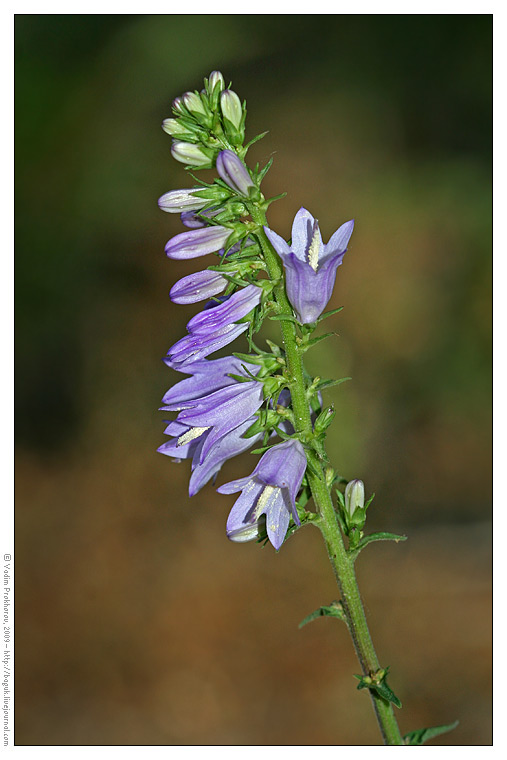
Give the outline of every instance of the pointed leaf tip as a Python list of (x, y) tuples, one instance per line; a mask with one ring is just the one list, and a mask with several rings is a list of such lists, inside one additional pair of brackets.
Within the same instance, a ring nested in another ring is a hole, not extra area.
[(403, 737), (405, 745), (420, 746), (426, 742), (438, 736), (453, 730), (459, 725), (459, 720), (457, 720), (452, 723), (444, 725), (421, 729), (410, 732)]

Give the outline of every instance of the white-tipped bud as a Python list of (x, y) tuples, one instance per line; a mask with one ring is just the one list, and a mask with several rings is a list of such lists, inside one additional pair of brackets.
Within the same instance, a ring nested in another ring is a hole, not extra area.
[(203, 153), (199, 146), (181, 141), (174, 141), (171, 148), (171, 154), (176, 160), (182, 163), (194, 166), (205, 166), (209, 167), (211, 165), (210, 158)]
[(180, 134), (186, 130), (178, 124), (178, 120), (173, 118), (168, 118), (163, 121), (162, 125), (162, 129), (169, 135)]
[(178, 96), (173, 100), (172, 105), (172, 110), (176, 112), (182, 114), (184, 113), (183, 103), (182, 98)]
[(218, 83), (221, 92), (225, 87), (225, 83), (223, 75), (220, 71), (212, 71), (210, 75), (208, 80), (209, 86), (210, 91), (213, 92)]
[(355, 479), (348, 483), (345, 489), (345, 508), (350, 518), (352, 517), (357, 509), (364, 509), (364, 503), (365, 493), (363, 480)]
[(238, 95), (233, 90), (225, 90), (221, 93), (220, 102), (221, 110), (223, 115), (228, 121), (232, 123), (235, 128), (239, 130), (242, 118), (242, 106)]

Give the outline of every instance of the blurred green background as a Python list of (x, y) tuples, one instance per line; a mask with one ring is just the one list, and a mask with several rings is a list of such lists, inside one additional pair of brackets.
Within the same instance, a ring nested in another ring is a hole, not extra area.
[[(402, 732), (459, 719), (460, 727), (441, 744), (490, 744), (491, 324), (491, 15), (17, 15), (16, 20), (16, 624), (16, 744), (282, 744), (373, 744), (379, 742), (368, 697), (354, 688), (357, 665), (344, 626), (326, 619), (298, 631), (297, 623), (313, 609), (337, 597), (334, 579), (317, 531), (301, 530), (280, 551), (227, 542), (223, 526), (234, 497), (219, 496), (210, 485), (188, 500), (188, 462), (177, 465), (155, 452), (164, 439), (159, 400), (176, 378), (160, 361), (198, 307), (174, 307), (167, 296), (174, 281), (196, 268), (195, 262), (171, 262), (164, 255), (164, 242), (182, 229), (178, 218), (159, 212), (156, 201), (164, 191), (188, 185), (185, 171), (170, 156), (170, 139), (159, 127), (176, 95), (202, 86), (202, 77), (219, 68), (248, 105), (247, 136), (271, 130), (249, 153), (250, 161), (276, 159), (265, 181), (266, 194), (289, 193), (270, 209), (270, 226), (288, 237), (293, 214), (303, 205), (319, 218), (325, 241), (342, 222), (354, 217), (357, 225), (329, 307), (346, 307), (332, 320), (339, 337), (319, 345), (309, 359), (310, 370), (328, 377), (351, 375), (353, 380), (326, 393), (338, 410), (328, 446), (336, 467), (348, 477), (360, 477), (377, 496), (370, 510), (370, 527), (409, 534), (404, 545), (373, 545), (358, 561), (360, 583), (380, 661), (392, 667), (391, 684), (405, 705), (399, 716)], [(219, 483), (251, 472), (255, 460), (248, 454), (223, 468)]]

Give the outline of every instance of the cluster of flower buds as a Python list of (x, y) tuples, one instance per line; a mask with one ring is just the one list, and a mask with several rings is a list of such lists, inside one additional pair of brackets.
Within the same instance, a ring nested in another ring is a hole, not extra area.
[[(250, 476), (219, 487), (221, 493), (241, 492), (227, 521), (227, 534), (231, 540), (241, 542), (267, 536), (276, 549), (280, 548), (292, 523), (293, 529), (301, 523), (298, 508), (308, 500), (308, 493), (297, 496), (305, 482), (308, 440), (296, 434), (289, 387), (291, 382), (283, 351), (268, 341), (271, 352), (262, 351), (253, 344), (253, 337), (275, 304), (270, 300), (276, 283), (270, 279), (258, 279), (259, 271), (267, 268), (262, 245), (266, 236), (284, 265), (287, 294), (304, 339), (303, 351), (310, 345), (309, 336), (331, 297), (337, 268), (341, 264), (354, 224), (347, 221), (324, 245), (317, 221), (304, 208), (299, 211), (294, 221), (290, 245), (272, 230), (255, 221), (255, 210), (268, 208), (259, 186), (269, 167), (249, 169), (244, 161), (248, 145), (243, 147), (246, 109), (235, 92), (226, 88), (222, 73), (213, 71), (201, 92), (188, 92), (173, 101), (174, 118), (164, 120), (163, 128), (173, 139), (172, 156), (194, 170), (215, 166), (218, 175), (212, 183), (201, 182), (195, 187), (169, 191), (159, 198), (159, 208), (168, 213), (179, 213), (186, 230), (172, 237), (164, 248), (169, 259), (191, 259), (215, 254), (215, 265), (182, 278), (171, 287), (170, 296), (175, 303), (186, 305), (206, 301), (203, 310), (188, 321), (187, 334), (170, 348), (164, 361), (171, 368), (188, 376), (164, 394), (162, 410), (179, 413), (164, 431), (171, 439), (158, 449), (176, 461), (191, 459), (192, 467), (189, 490), (191, 496), (215, 477), (225, 462), (260, 442), (262, 457)], [(335, 412), (330, 408), (323, 411), (318, 378), (306, 390), (314, 427), (313, 451), (320, 452), (320, 443)], [(210, 359), (211, 354), (224, 348), (241, 335), (248, 336), (250, 353)], [(278, 435), (282, 442), (271, 442)]]
[(174, 158), (192, 168), (212, 168), (220, 150), (242, 146), (244, 140), (246, 108), (234, 91), (226, 87), (223, 75), (218, 71), (213, 71), (208, 79), (204, 79), (204, 88), (199, 92), (187, 92), (173, 101), (172, 106), (174, 118), (168, 118), (163, 121), (162, 127), (173, 139), (171, 151)]

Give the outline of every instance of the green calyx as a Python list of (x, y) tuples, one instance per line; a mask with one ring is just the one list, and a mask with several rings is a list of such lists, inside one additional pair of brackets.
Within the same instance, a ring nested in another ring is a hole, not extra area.
[(402, 703), (389, 686), (386, 679), (389, 671), (389, 667), (381, 668), (374, 672), (368, 675), (355, 675), (354, 677), (360, 681), (357, 687), (358, 690), (367, 689), (373, 691), (386, 702), (394, 704), (398, 708), (402, 708)]

